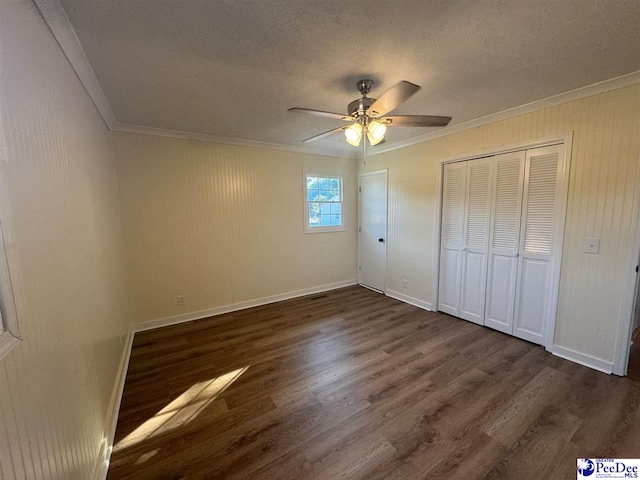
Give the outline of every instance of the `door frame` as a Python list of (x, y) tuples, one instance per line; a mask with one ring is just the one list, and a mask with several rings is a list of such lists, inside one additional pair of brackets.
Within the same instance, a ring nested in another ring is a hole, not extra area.
[[(357, 229), (358, 239), (358, 255), (357, 259), (358, 263), (357, 279), (359, 285), (374, 291), (381, 293), (386, 294), (388, 263), (388, 221), (389, 195), (388, 172), (388, 168), (373, 171), (358, 173), (358, 225)], [(377, 175), (380, 174), (385, 174), (386, 196), (385, 200), (386, 206), (385, 239), (385, 243), (384, 282), (384, 286), (382, 291), (373, 288), (362, 284), (360, 279), (361, 251), (360, 244), (361, 222), (361, 214), (362, 210), (361, 205), (361, 178), (367, 176)]]
[(633, 332), (634, 314), (635, 305), (640, 299), (636, 299), (637, 283), (640, 279), (639, 274), (636, 270), (636, 266), (640, 264), (639, 254), (640, 250), (640, 199), (638, 193), (638, 189), (640, 182), (640, 171), (636, 180), (635, 188), (636, 192), (632, 207), (632, 216), (635, 222), (632, 229), (632, 237), (629, 241), (629, 248), (626, 265), (627, 264), (626, 281), (621, 311), (620, 324), (617, 337), (616, 350), (613, 367), (613, 373), (622, 376), (626, 377), (631, 345), (631, 337)]
[(434, 267), (433, 283), (434, 287), (433, 292), (434, 304), (437, 308), (439, 290), (442, 204), (443, 186), (443, 170), (445, 164), (490, 157), (500, 154), (560, 144), (564, 146), (563, 151), (559, 159), (559, 197), (560, 201), (555, 213), (562, 228), (555, 232), (553, 239), (559, 246), (559, 257), (552, 261), (551, 272), (554, 287), (552, 292), (550, 309), (551, 313), (549, 325), (545, 325), (543, 346), (549, 351), (553, 351), (553, 344), (557, 310), (561, 264), (566, 217), (566, 210), (568, 195), (569, 173), (573, 139), (573, 131), (569, 133), (527, 141), (482, 149), (469, 153), (455, 155), (441, 159), (438, 171), (436, 206), (436, 222), (434, 234), (434, 252), (433, 263)]

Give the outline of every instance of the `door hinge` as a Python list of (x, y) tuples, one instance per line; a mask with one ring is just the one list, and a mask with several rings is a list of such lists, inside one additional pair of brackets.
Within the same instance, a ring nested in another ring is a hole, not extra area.
[(361, 271), (361, 267), (359, 264), (358, 269), (360, 271)]
[[(361, 232), (361, 227), (359, 225), (358, 229), (358, 232)], [(637, 272), (637, 269), (636, 270)]]
[(358, 189), (359, 192), (361, 192), (361, 186), (359, 186)]
[(639, 267), (640, 266), (636, 265), (635, 270), (636, 273), (638, 273)]

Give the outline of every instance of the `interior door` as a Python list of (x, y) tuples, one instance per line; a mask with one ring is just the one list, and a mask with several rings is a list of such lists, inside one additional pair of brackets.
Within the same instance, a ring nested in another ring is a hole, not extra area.
[(459, 317), (460, 305), (460, 287), (462, 260), (462, 251), (464, 236), (464, 225), (466, 196), (467, 162), (444, 164), (443, 171), (442, 205), (440, 262), (438, 304), (438, 310)]
[(513, 335), (538, 344), (545, 344), (544, 332), (546, 326), (551, 320), (551, 306), (554, 287), (553, 283), (551, 263), (554, 259), (558, 261), (561, 246), (554, 242), (554, 232), (563, 226), (555, 224), (556, 212), (558, 205), (558, 172), (560, 145), (527, 150), (526, 155), (524, 189), (520, 240), (516, 303), (516, 311)]
[(508, 334), (513, 334), (513, 322), (516, 292), (516, 280), (518, 261), (519, 240), (525, 160), (525, 151), (520, 151), (495, 156), (495, 170), (494, 191), (492, 203), (492, 214), (490, 230), (488, 272), (485, 317), (485, 325)]
[(460, 317), (478, 324), (484, 324), (485, 296), (486, 288), (490, 214), (494, 168), (494, 158), (482, 159), (467, 162), (467, 182), (464, 221), (464, 242), (461, 251)]
[(385, 291), (387, 243), (387, 170), (360, 174), (359, 181), (359, 212), (360, 216), (359, 231), (359, 284), (381, 292)]

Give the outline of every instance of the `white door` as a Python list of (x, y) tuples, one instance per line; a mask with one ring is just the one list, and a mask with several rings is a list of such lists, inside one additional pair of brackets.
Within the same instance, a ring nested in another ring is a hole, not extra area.
[(438, 310), (459, 317), (460, 305), (460, 291), (462, 259), (462, 251), (464, 236), (464, 225), (466, 196), (467, 166), (466, 161), (444, 165), (443, 170), (442, 212), (441, 227), (441, 241), (439, 283), (438, 304)]
[(387, 241), (387, 170), (360, 174), (359, 181), (359, 215), (360, 219), (359, 228), (359, 284), (383, 292), (385, 288)]
[(562, 146), (553, 146), (527, 150), (526, 155), (524, 189), (518, 265), (516, 302), (513, 335), (538, 344), (545, 344), (545, 328), (552, 320), (552, 300), (554, 296), (555, 284), (552, 273), (552, 261), (559, 261), (561, 246), (558, 241), (554, 241), (554, 233), (563, 225), (557, 225), (560, 216), (555, 212), (561, 207), (559, 196), (559, 158)]
[(492, 186), (494, 173), (493, 158), (475, 160), (467, 162), (466, 198), (464, 220), (464, 241), (461, 254), (460, 317), (478, 324), (483, 324), (484, 320), (486, 280), (489, 237), (489, 229)]
[(508, 334), (513, 334), (513, 322), (516, 291), (516, 280), (518, 261), (519, 237), (525, 162), (525, 151), (520, 151), (495, 156), (495, 174), (491, 224), (490, 228), (489, 251), (485, 317), (485, 325)]

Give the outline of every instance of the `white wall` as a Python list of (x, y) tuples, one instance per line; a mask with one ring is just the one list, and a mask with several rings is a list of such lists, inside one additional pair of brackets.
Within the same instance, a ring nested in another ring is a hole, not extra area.
[[(434, 305), (434, 255), (436, 232), (438, 182), (441, 159), (489, 148), (574, 132), (572, 157), (555, 340), (556, 344), (608, 362), (613, 362), (626, 280), (633, 265), (628, 265), (634, 222), (632, 207), (638, 192), (638, 171), (640, 155), (640, 84), (628, 87), (544, 109), (371, 157), (361, 171), (389, 168), (389, 229), (387, 285), (389, 289), (402, 292), (402, 277), (408, 280), (407, 295)], [(584, 237), (601, 237), (600, 255), (582, 254)]]
[(6, 154), (0, 157), (1, 219), (5, 234), (23, 342), (0, 362), (0, 478), (8, 480), (53, 478), (86, 480), (91, 478), (107, 426), (107, 412), (123, 347), (119, 337), (126, 329), (129, 318), (115, 165), (110, 134), (31, 1), (24, 0), (3, 0), (0, 4), (0, 127), (6, 141)]
[[(357, 164), (356, 160), (115, 132), (118, 156), (118, 172), (129, 273), (136, 322), (145, 322), (217, 308), (344, 282), (355, 282), (357, 264), (357, 228), (356, 207)], [(303, 230), (303, 171), (310, 173), (343, 175), (347, 231), (341, 232), (305, 234)], [(186, 306), (177, 306), (177, 295), (185, 295)]]

